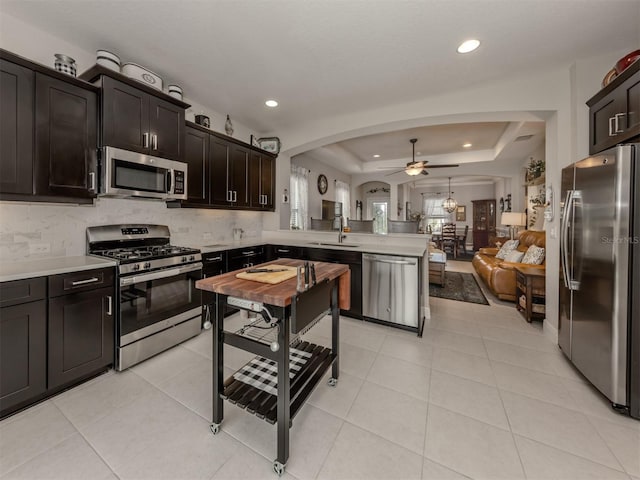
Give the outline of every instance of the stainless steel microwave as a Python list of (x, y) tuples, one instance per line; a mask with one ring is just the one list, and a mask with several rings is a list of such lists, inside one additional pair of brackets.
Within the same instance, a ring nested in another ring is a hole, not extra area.
[(100, 192), (101, 196), (151, 198), (167, 200), (172, 199), (187, 199), (187, 173), (188, 167), (186, 163), (155, 157), (113, 147), (103, 147), (101, 151), (101, 177)]

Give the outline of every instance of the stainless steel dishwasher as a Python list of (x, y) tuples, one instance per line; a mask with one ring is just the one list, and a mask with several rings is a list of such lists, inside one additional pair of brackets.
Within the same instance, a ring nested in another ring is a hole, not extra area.
[(416, 329), (419, 325), (419, 271), (418, 258), (397, 256), (370, 254), (363, 254), (363, 315), (371, 319)]

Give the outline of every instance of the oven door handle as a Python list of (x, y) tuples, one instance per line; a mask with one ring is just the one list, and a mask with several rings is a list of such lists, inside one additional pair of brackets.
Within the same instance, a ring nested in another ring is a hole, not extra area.
[(120, 281), (120, 286), (124, 286), (138, 283), (153, 280), (175, 276), (193, 271), (202, 270), (202, 262), (188, 265), (144, 274), (121, 278)]

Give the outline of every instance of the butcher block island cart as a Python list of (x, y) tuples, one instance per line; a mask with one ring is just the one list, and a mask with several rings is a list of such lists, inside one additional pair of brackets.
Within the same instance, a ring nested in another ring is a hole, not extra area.
[[(272, 469), (279, 475), (283, 474), (289, 455), (289, 429), (296, 414), (328, 369), (333, 368), (329, 384), (335, 387), (339, 373), (338, 353), (339, 343), (339, 310), (350, 308), (350, 271), (348, 265), (320, 262), (306, 264), (302, 260), (281, 259), (197, 281), (195, 287), (215, 293), (214, 302), (210, 307), (216, 311), (213, 329), (213, 406), (211, 430), (216, 435), (223, 420), (223, 398), (270, 423), (277, 423), (277, 456)], [(223, 378), (223, 347), (225, 343), (258, 355), (228, 379)], [(328, 313), (332, 315), (332, 339), (331, 349), (300, 340), (300, 336)], [(227, 305), (257, 314), (255, 318), (248, 320), (246, 325), (236, 332), (224, 331), (224, 312)], [(306, 274), (298, 278), (297, 267), (302, 267)]]

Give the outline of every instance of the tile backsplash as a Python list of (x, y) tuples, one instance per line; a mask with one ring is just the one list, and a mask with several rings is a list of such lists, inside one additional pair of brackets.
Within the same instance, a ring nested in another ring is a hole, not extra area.
[(0, 261), (4, 262), (51, 257), (82, 255), (86, 254), (86, 227), (100, 225), (130, 223), (165, 224), (170, 227), (172, 244), (184, 246), (197, 246), (233, 242), (232, 229), (239, 228), (244, 230), (243, 238), (260, 237), (262, 230), (262, 212), (197, 209), (168, 209), (163, 201), (104, 198), (99, 198), (91, 206), (12, 202), (0, 202)]

